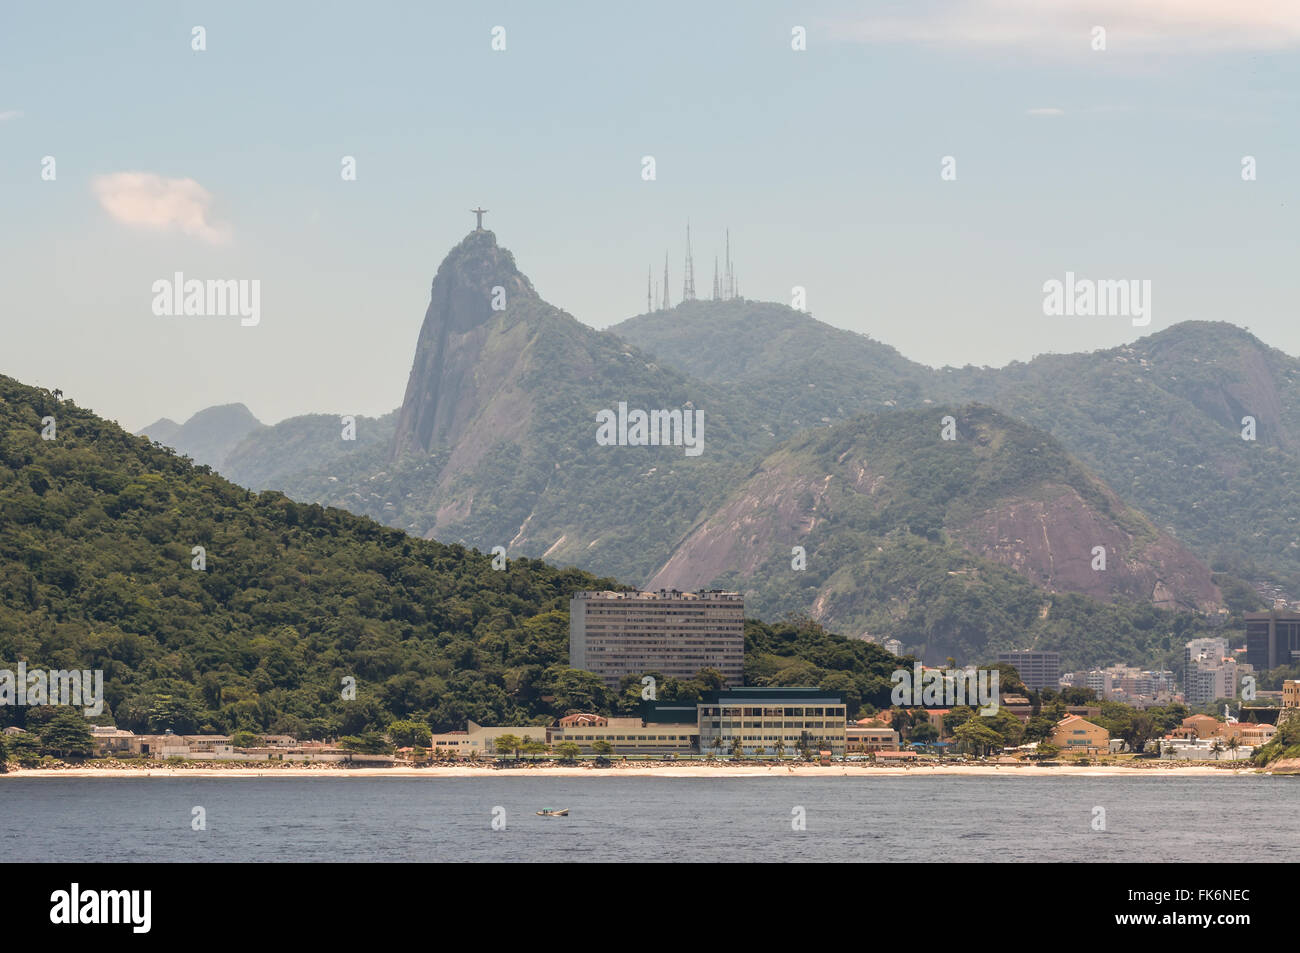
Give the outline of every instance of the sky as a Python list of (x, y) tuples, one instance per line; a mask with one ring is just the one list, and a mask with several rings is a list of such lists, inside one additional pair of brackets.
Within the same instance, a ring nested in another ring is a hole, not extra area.
[[(706, 292), (728, 227), (742, 295), (790, 303), (798, 286), (814, 318), (880, 339), (926, 365), (999, 365), (1045, 353), (1109, 348), (1185, 320), (1231, 320), (1282, 351), (1299, 356), (1297, 214), (1300, 209), (1300, 3), (1289, 0), (948, 0), (696, 3), (252, 3), (8, 4), (0, 8), (0, 372), (63, 393), (134, 431), (163, 415), (180, 421), (210, 405), (243, 401), (264, 423), (307, 412), (380, 415), (400, 404), (437, 264), (474, 226), (474, 206), (546, 300), (599, 329), (645, 310), (646, 270), (669, 254), (673, 302), (680, 298), (686, 222), (691, 223), (699, 292)], [(155, 315), (153, 283), (179, 272), (189, 278), (259, 281), (260, 320)], [(1044, 282), (1078, 277), (1151, 281), (1150, 325), (1121, 316), (1045, 316)], [(341, 175), (345, 155), (355, 158), (355, 180)], [(655, 179), (643, 178), (643, 156), (654, 156)], [(1253, 157), (1255, 179), (1243, 179), (1243, 158)]]

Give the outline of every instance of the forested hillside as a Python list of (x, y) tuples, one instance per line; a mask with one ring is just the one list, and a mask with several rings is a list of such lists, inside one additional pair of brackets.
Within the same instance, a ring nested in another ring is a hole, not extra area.
[[(493, 570), (490, 557), (460, 546), (424, 541), (342, 510), (293, 502), (277, 492), (252, 493), (51, 393), (0, 378), (0, 667), (103, 669), (105, 678), (105, 721), (136, 731), (253, 731), (324, 737), (382, 728), (398, 717), (425, 720), (436, 730), (462, 729), (467, 718), (494, 724), (545, 722), (574, 709), (612, 712), (621, 702), (592, 675), (568, 668), (568, 598), (576, 589), (617, 588), (617, 582), (527, 559), (511, 560), (504, 571)], [(781, 682), (781, 669), (801, 661), (800, 675), (853, 683), (855, 695), (884, 703), (881, 689), (896, 660), (876, 647), (849, 643), (808, 622), (750, 623), (752, 679)], [(690, 697), (704, 685), (667, 681), (665, 697)], [(356, 678), (357, 698), (345, 702), (340, 689), (346, 676)], [(0, 716), (21, 723), (26, 709), (6, 706)], [(53, 440), (41, 438), (46, 417), (54, 418)], [(196, 569), (194, 547), (203, 547), (204, 569)]]

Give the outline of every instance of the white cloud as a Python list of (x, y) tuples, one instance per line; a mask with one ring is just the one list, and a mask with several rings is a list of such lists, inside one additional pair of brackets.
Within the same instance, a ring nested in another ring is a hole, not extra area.
[(192, 179), (169, 179), (149, 172), (122, 172), (96, 176), (92, 180), (92, 188), (103, 208), (117, 221), (127, 225), (165, 231), (173, 230), (213, 243), (222, 243), (229, 240), (231, 231), (228, 225), (211, 221), (208, 214), (213, 195)]
[(0, 121), (8, 121), (22, 118), (24, 114), (21, 110), (8, 110), (0, 112)]
[(1037, 117), (1057, 117), (1065, 115), (1065, 110), (1055, 107), (1038, 107), (1036, 108), (1031, 108), (1026, 111), (1026, 115)]
[(1091, 31), (1096, 25), (1106, 28), (1108, 53), (1201, 53), (1280, 50), (1300, 48), (1300, 3), (1295, 0), (927, 0), (916, 0), (881, 16), (865, 16), (833, 27), (842, 38), (869, 43), (900, 43), (946, 47), (965, 47), (995, 50), (1015, 49), (1047, 55), (1107, 55), (1091, 50)]

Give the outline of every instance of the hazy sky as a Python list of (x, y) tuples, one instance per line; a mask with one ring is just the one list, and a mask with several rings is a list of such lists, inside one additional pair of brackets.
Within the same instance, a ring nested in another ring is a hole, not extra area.
[[(962, 2), (543, 4), (236, 3), (6, 4), (0, 14), (0, 269), (4, 292), (0, 372), (52, 388), (135, 430), (161, 415), (180, 420), (211, 404), (241, 401), (267, 423), (304, 411), (380, 414), (400, 403), (437, 263), (473, 226), (474, 204), (545, 299), (599, 328), (644, 310), (646, 268), (670, 252), (674, 301), (680, 297), (685, 220), (692, 221), (699, 291), (711, 288), (713, 258), (729, 225), (743, 295), (787, 302), (798, 284), (817, 319), (867, 333), (928, 364), (1000, 364), (1044, 352), (1104, 348), (1188, 319), (1233, 320), (1290, 354), (1300, 354), (1298, 227), (1300, 207), (1300, 3), (1289, 0), (972, 0)], [(1066, 274), (1152, 281), (1152, 325), (1136, 329), (1127, 318), (1044, 317), (1042, 283)], [(260, 280), (262, 321), (154, 316), (152, 283), (179, 270), (188, 277)], [(956, 157), (956, 181), (940, 180), (942, 156)], [(1256, 157), (1257, 181), (1242, 181), (1242, 156)], [(356, 157), (356, 181), (340, 177), (342, 156)], [(642, 181), (643, 155), (655, 156), (657, 180)], [(192, 50), (192, 27), (206, 28), (206, 51)], [(791, 49), (794, 26), (806, 28), (807, 50)], [(505, 27), (506, 50), (492, 50), (492, 27)], [(54, 156), (56, 178), (42, 180), (43, 157)], [(1105, 28), (1105, 50), (1093, 50), (1095, 25)]]

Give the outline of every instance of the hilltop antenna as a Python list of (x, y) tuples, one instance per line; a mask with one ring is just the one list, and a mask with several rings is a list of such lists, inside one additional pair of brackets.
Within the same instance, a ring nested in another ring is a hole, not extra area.
[(729, 231), (729, 227), (726, 232), (726, 242), (725, 265), (726, 270), (724, 294), (724, 298), (729, 299), (734, 299), (737, 295), (737, 291), (733, 265), (730, 248)]
[(666, 310), (670, 308), (669, 285), (668, 253), (666, 251), (665, 258), (663, 280), (663, 286), (662, 307)]
[(652, 287), (653, 283), (652, 276), (652, 266), (648, 266), (647, 273), (647, 314), (652, 310)]
[(718, 266), (718, 259), (715, 254), (714, 272), (713, 275), (713, 292), (712, 296), (713, 300), (718, 300), (720, 292)]
[(695, 300), (695, 296), (693, 261), (690, 242), (689, 220), (686, 227), (686, 251), (684, 285), (683, 301)]

